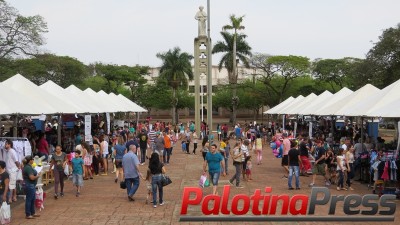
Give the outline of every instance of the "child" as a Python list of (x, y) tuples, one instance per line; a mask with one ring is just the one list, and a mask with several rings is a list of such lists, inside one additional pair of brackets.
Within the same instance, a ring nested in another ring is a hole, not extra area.
[(251, 175), (252, 164), (251, 161), (251, 156), (247, 156), (246, 162), (247, 160), (246, 167), (246, 176), (248, 181), (251, 181), (252, 180)]
[(145, 179), (144, 180), (146, 181), (147, 195), (146, 200), (146, 204), (148, 204), (149, 198), (151, 201), (152, 197), (152, 186), (151, 182), (152, 178), (150, 169), (147, 169), (147, 174)]
[(81, 144), (83, 149), (82, 154), (83, 152), (82, 156), (84, 161), (84, 172), (85, 176), (84, 180), (88, 180), (90, 176), (90, 179), (93, 179), (92, 171), (91, 170), (91, 166), (93, 159), (93, 157), (90, 151), (90, 149), (89, 145), (85, 142), (84, 142)]
[(81, 188), (83, 185), (83, 172), (84, 162), (82, 158), (81, 157), (81, 152), (80, 150), (76, 150), (75, 153), (75, 158), (72, 159), (71, 163), (73, 171), (72, 172), (73, 183), (77, 188), (76, 197), (79, 197)]
[(186, 140), (182, 140), (182, 145), (181, 143), (182, 148), (182, 152), (186, 153)]

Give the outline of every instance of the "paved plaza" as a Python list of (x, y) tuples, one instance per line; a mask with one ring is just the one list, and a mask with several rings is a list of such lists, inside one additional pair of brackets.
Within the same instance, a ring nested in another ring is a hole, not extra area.
[[(108, 176), (97, 176), (92, 180), (86, 180), (80, 197), (76, 197), (71, 181), (66, 181), (65, 196), (55, 200), (53, 196), (53, 186), (47, 189), (47, 197), (44, 203), (45, 209), (40, 212), (41, 217), (30, 220), (25, 219), (23, 198), (19, 198), (17, 203), (12, 204), (12, 224), (122, 224), (234, 224), (226, 222), (179, 222), (183, 189), (186, 186), (198, 187), (198, 181), (202, 171), (203, 160), (198, 147), (196, 156), (182, 153), (181, 148), (178, 144), (174, 149), (170, 164), (166, 166), (167, 173), (174, 183), (164, 188), (164, 195), (165, 205), (153, 209), (152, 204), (145, 204), (146, 194), (146, 184), (142, 180), (140, 186), (134, 197), (134, 202), (129, 202), (125, 190), (119, 189), (119, 184), (114, 183), (114, 175), (109, 172)], [(301, 190), (287, 190), (287, 180), (282, 178), (283, 170), (280, 164), (281, 160), (274, 157), (269, 146), (264, 146), (263, 155), (263, 163), (257, 166), (253, 158), (253, 180), (248, 182), (242, 182), (244, 189), (238, 189), (232, 186), (230, 197), (240, 193), (252, 196), (254, 189), (263, 189), (267, 186), (272, 187), (272, 194), (301, 194), (310, 195), (311, 190), (308, 186), (312, 177), (300, 177), (301, 185)], [(355, 191), (336, 191), (336, 186), (332, 185), (329, 189), (333, 195), (366, 194), (371, 192), (366, 184), (354, 182)], [(277, 224), (281, 225), (294, 224), (353, 224), (351, 223), (331, 222), (327, 223), (315, 222), (243, 222), (239, 224)], [(228, 185), (228, 178), (234, 174), (231, 158), (229, 164), (229, 176), (220, 178), (219, 194), (222, 195), (222, 185)], [(202, 213), (199, 206), (189, 207), (188, 215), (201, 217)], [(315, 215), (327, 215), (328, 206), (317, 206)], [(400, 219), (400, 205), (398, 199), (396, 203), (397, 207), (395, 218), (396, 224)], [(336, 216), (343, 215), (343, 204), (339, 202), (336, 211)], [(212, 193), (212, 187), (202, 189), (204, 195)], [(316, 184), (322, 186), (323, 182), (322, 176), (318, 176)], [(148, 164), (140, 167), (142, 174), (146, 171)], [(379, 224), (370, 222), (363, 222), (363, 225), (370, 224)], [(383, 224), (395, 224), (392, 222), (384, 222)], [(276, 210), (278, 216), (281, 210)]]

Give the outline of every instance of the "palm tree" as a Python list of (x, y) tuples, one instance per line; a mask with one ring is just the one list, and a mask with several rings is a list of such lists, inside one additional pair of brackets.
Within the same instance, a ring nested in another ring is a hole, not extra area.
[[(243, 34), (238, 34), (237, 32), (244, 29), (244, 26), (241, 25), (244, 16), (239, 17), (235, 17), (235, 15), (231, 15), (230, 20), (231, 24), (223, 26), (223, 30), (225, 30), (220, 34), (224, 37), (225, 42), (218, 41), (214, 47), (212, 53), (227, 52), (221, 59), (219, 66), (219, 70), (221, 70), (223, 64), (228, 71), (229, 82), (232, 86), (232, 115), (231, 120), (234, 125), (236, 122), (236, 113), (238, 104), (237, 87), (237, 78), (238, 76), (236, 67), (238, 62), (237, 57), (248, 69), (249, 67), (247, 56), (251, 56), (251, 48), (245, 40), (247, 36)], [(233, 34), (224, 31), (229, 29), (235, 30)]]
[(181, 53), (180, 47), (175, 47), (175, 48), (165, 53), (158, 53), (156, 56), (162, 60), (162, 65), (160, 69), (160, 78), (167, 80), (168, 84), (173, 90), (172, 102), (173, 112), (172, 111), (173, 121), (172, 119), (173, 124), (176, 124), (178, 120), (177, 107), (178, 100), (176, 96), (177, 90), (179, 87), (183, 87), (187, 88), (188, 84), (188, 79), (193, 81), (193, 74), (191, 62), (190, 62), (193, 56), (185, 52)]

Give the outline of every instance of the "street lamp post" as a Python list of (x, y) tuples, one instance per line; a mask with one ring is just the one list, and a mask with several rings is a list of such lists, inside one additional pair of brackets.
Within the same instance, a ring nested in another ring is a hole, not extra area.
[(212, 114), (213, 110), (212, 109), (212, 72), (211, 67), (212, 69), (211, 50), (212, 49), (211, 42), (210, 19), (210, 0), (207, 0), (207, 17), (208, 15), (207, 22), (207, 29), (208, 49), (207, 47), (208, 52), (207, 57), (208, 61), (207, 66), (207, 107), (208, 111), (207, 116), (207, 123), (211, 133), (212, 131)]
[(204, 87), (202, 82), (204, 78), (204, 74), (202, 74), (200, 75), (200, 79), (201, 95), (201, 122), (205, 121), (204, 120), (204, 99), (203, 101), (204, 93)]

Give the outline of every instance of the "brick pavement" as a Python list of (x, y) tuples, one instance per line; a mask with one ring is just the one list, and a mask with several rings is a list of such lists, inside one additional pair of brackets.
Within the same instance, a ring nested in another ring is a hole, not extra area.
[[(126, 195), (126, 191), (119, 188), (119, 184), (114, 184), (114, 175), (110, 173), (106, 176), (98, 176), (93, 180), (86, 180), (80, 197), (75, 197), (75, 191), (71, 181), (66, 181), (65, 196), (57, 200), (53, 199), (53, 188), (48, 189), (44, 205), (45, 209), (40, 212), (41, 217), (31, 220), (24, 219), (24, 204), (21, 198), (12, 207), (12, 224), (133, 224), (203, 224), (202, 222), (179, 222), (181, 203), (181, 195), (185, 186), (198, 186), (198, 180), (201, 173), (203, 160), (201, 154), (189, 155), (182, 153), (181, 148), (178, 144), (174, 149), (170, 165), (166, 166), (167, 172), (174, 183), (164, 188), (165, 205), (153, 208), (151, 204), (145, 205), (146, 191), (145, 182), (142, 182), (135, 196), (135, 202), (129, 202)], [(253, 182), (242, 182), (245, 188), (241, 189), (231, 188), (231, 196), (240, 193), (251, 195), (257, 187), (262, 189), (266, 186), (272, 186), (272, 194), (310, 194), (310, 188), (306, 187), (310, 183), (311, 177), (300, 177), (302, 190), (287, 191), (287, 180), (282, 178), (283, 170), (280, 166), (280, 160), (273, 157), (271, 150), (268, 146), (264, 148), (263, 163), (258, 166), (253, 160)], [(334, 187), (330, 187), (331, 194), (348, 194), (352, 193), (363, 194), (370, 193), (366, 185), (356, 182), (352, 185), (357, 191), (336, 191)], [(255, 222), (242, 224), (277, 224), (281, 225), (294, 224), (347, 224), (339, 222), (330, 223), (312, 222)], [(192, 216), (201, 216), (200, 207), (189, 207), (188, 214)], [(316, 210), (316, 215), (327, 215), (328, 206), (319, 206)], [(400, 220), (400, 203), (396, 201), (397, 207), (395, 223)], [(220, 177), (220, 185), (228, 184), (228, 177)], [(337, 215), (344, 215), (339, 209), (344, 204), (337, 203)], [(203, 188), (204, 195), (212, 193), (212, 188)], [(225, 222), (204, 222), (205, 224), (234, 224)], [(229, 165), (230, 176), (234, 173), (231, 159)], [(323, 181), (320, 175), (316, 183), (322, 185)], [(140, 167), (143, 174), (148, 165)], [(378, 223), (363, 222), (363, 225)], [(222, 187), (218, 191), (222, 195)]]

